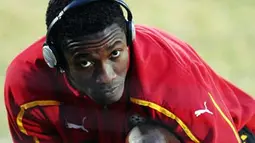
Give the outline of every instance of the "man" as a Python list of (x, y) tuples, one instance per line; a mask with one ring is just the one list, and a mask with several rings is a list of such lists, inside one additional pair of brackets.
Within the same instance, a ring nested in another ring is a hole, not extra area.
[(136, 121), (150, 120), (161, 123), (166, 130), (175, 134), (177, 138), (186, 143), (192, 142), (221, 143), (229, 142), (236, 143), (251, 139), (255, 130), (254, 115), (255, 103), (254, 99), (215, 73), (197, 54), (188, 44), (164, 32), (157, 29), (139, 25), (132, 27), (132, 16), (127, 7), (128, 15), (126, 20), (119, 5), (126, 6), (122, 1), (89, 1), (79, 0), (75, 1), (69, 0), (50, 0), (46, 16), (46, 24), (48, 29), (47, 36), (37, 41), (16, 57), (7, 69), (5, 88), (5, 99), (11, 135), (15, 143), (48, 142), (70, 142), (74, 143), (89, 142), (107, 143), (124, 142), (129, 132)]

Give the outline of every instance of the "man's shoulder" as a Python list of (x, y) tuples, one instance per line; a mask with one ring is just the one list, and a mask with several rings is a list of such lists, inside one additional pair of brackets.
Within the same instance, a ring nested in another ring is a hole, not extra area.
[[(135, 89), (139, 87), (141, 88), (133, 91), (140, 91), (142, 88), (142, 93), (140, 97), (136, 96), (141, 99), (145, 99), (151, 101), (158, 101), (158, 103), (167, 102), (162, 99), (168, 99), (172, 97), (168, 95), (174, 95), (174, 99), (178, 94), (182, 95), (186, 95), (184, 88), (191, 88), (186, 90), (192, 90), (196, 85), (199, 90), (204, 90), (203, 87), (197, 82), (203, 81), (204, 75), (207, 75), (206, 71), (207, 67), (205, 65), (203, 61), (199, 56), (192, 48), (192, 47), (177, 38), (159, 30), (152, 28), (142, 27), (137, 28), (138, 33), (136, 41), (134, 43), (133, 54), (134, 60), (133, 76), (135, 77), (132, 84), (136, 86), (131, 87)], [(178, 100), (183, 100), (182, 103), (186, 104), (185, 100), (186, 96), (178, 96)], [(170, 102), (174, 100), (166, 100)]]
[[(173, 42), (180, 43), (180, 44), (184, 44), (185, 42), (179, 38), (168, 31), (163, 29), (151, 26), (143, 25), (138, 25), (140, 24), (136, 25), (135, 24), (136, 34), (139, 37), (137, 38), (142, 37), (148, 37), (152, 38), (156, 40), (158, 39), (162, 39), (162, 37), (165, 41), (167, 39)], [(163, 42), (162, 40), (161, 42)]]
[[(177, 70), (188, 70), (186, 69), (190, 67), (192, 61), (201, 62), (201, 59), (194, 49), (187, 43), (176, 36), (173, 35), (166, 31), (157, 28), (141, 25), (136, 25), (136, 38), (134, 42), (133, 43), (133, 51), (134, 55), (138, 58), (146, 59), (146, 61), (156, 61), (160, 63), (168, 62), (170, 64), (175, 66), (173, 67), (179, 68), (181, 68)], [(157, 56), (157, 59), (154, 58)]]
[(45, 40), (45, 38), (43, 37), (34, 43), (16, 56), (8, 67), (6, 72), (5, 85), (5, 94), (6, 98), (10, 98), (12, 96), (18, 104), (24, 104), (24, 103), (39, 99), (43, 99), (48, 96), (49, 92), (53, 91), (52, 88), (54, 83), (51, 81), (54, 81), (55, 72), (47, 66), (47, 65), (44, 61), (41, 50), (43, 44)]
[(200, 61), (201, 60), (199, 56), (195, 50), (186, 42), (180, 38), (172, 34), (166, 30), (161, 30), (163, 29), (142, 25), (136, 25), (136, 39), (134, 42), (134, 48), (135, 50), (139, 49), (139, 52), (150, 52), (148, 51), (156, 52), (165, 53), (169, 56), (166, 56), (170, 58), (181, 64), (187, 64), (192, 60)]
[(34, 63), (39, 60), (42, 60), (43, 59), (42, 52), (42, 47), (45, 40), (45, 37), (43, 37), (41, 38), (36, 41), (19, 53), (17, 55), (12, 61), (10, 65), (9, 66), (9, 67), (13, 67), (13, 66), (17, 67), (18, 65), (18, 68), (20, 64), (29, 64)]
[(38, 40), (29, 46), (17, 55), (11, 62), (6, 71), (6, 83), (12, 82), (15, 80), (13, 79), (18, 79), (22, 78), (24, 79), (29, 76), (33, 76), (37, 73), (39, 73), (43, 71), (43, 69), (47, 69), (47, 66), (43, 59), (42, 52), (42, 45), (45, 40), (45, 37), (42, 37), (42, 38)]

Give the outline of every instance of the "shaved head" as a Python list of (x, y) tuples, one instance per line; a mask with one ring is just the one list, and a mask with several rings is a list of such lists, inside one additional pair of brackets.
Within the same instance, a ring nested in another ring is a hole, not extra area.
[(145, 124), (138, 126), (135, 127), (131, 130), (126, 138), (126, 143), (181, 143), (181, 142), (174, 134), (170, 132), (166, 129), (160, 126), (151, 125)]

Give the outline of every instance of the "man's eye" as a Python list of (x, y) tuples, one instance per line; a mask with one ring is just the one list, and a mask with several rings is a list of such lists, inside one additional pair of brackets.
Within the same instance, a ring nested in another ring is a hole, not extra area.
[(92, 63), (88, 61), (82, 61), (80, 64), (81, 67), (86, 68), (87, 68), (92, 65)]
[(117, 50), (113, 51), (111, 54), (111, 58), (115, 58), (119, 57), (121, 52)]

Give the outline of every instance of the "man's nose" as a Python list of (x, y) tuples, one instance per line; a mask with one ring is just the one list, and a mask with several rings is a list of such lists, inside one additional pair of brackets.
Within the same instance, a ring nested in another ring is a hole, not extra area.
[(101, 68), (99, 69), (101, 69), (98, 74), (96, 81), (97, 83), (101, 83), (105, 84), (103, 83), (109, 83), (113, 81), (111, 80), (114, 80), (117, 76), (112, 67), (110, 64), (103, 64)]

